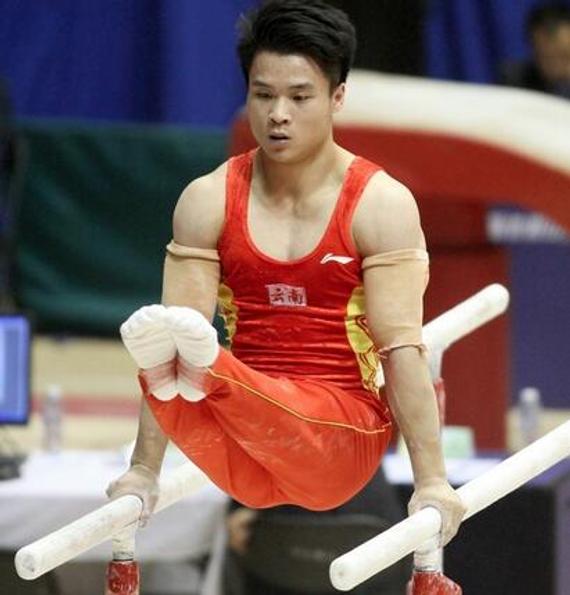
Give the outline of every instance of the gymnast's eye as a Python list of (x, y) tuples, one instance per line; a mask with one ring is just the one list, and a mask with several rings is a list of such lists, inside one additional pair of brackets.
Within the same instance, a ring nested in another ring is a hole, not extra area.
[(256, 91), (254, 95), (256, 98), (264, 100), (267, 100), (272, 98), (272, 96), (270, 93), (263, 91)]
[(311, 98), (311, 96), (307, 95), (295, 95), (292, 99), (296, 102), (304, 102)]

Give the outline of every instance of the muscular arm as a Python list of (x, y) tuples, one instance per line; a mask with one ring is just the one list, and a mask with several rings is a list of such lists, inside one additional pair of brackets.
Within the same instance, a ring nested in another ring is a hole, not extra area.
[[(221, 167), (210, 175), (196, 180), (189, 185), (182, 194), (175, 209), (173, 219), (173, 240), (180, 246), (210, 250), (216, 250), (219, 237), (224, 220), (225, 167)], [(215, 313), (220, 273), (219, 264), (197, 259), (185, 259), (167, 254), (164, 268), (162, 301), (164, 305), (188, 306), (199, 311), (211, 322)]]
[[(224, 172), (223, 167), (210, 175), (192, 182), (183, 192), (176, 206), (173, 218), (173, 240), (181, 246), (215, 250), (224, 218)], [(167, 254), (164, 262), (162, 304), (170, 306), (187, 306), (199, 311), (212, 322), (215, 312), (220, 275), (219, 264), (211, 261), (183, 258)], [(131, 467), (158, 475), (161, 467), (168, 440), (161, 430), (145, 400), (142, 399), (136, 443), (131, 462)]]
[[(415, 493), (410, 506), (412, 511), (432, 503), (444, 513), (443, 539), (446, 543), (456, 531), (462, 515), (461, 505), (447, 483), (445, 467), (442, 453), (437, 405), (425, 355), (417, 346), (406, 346), (387, 351), (382, 361), (386, 383), (386, 392), (390, 408), (408, 448), (414, 475)], [(355, 215), (353, 227), (354, 238), (360, 253), (364, 257), (406, 249), (425, 249), (425, 242), (415, 201), (407, 189), (384, 173), (379, 173), (370, 183)], [(382, 331), (387, 303), (393, 304), (398, 296), (386, 295), (385, 272), (381, 267), (368, 269), (364, 273), (365, 307), (369, 328), (378, 347), (388, 347), (382, 343), (385, 339)], [(422, 298), (421, 282), (412, 297), (420, 306)]]

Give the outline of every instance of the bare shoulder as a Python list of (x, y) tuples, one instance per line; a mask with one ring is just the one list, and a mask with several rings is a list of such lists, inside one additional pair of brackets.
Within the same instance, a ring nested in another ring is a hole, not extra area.
[(225, 194), (227, 163), (224, 163), (211, 173), (193, 180), (183, 191), (174, 210), (173, 221), (173, 237), (176, 242), (186, 246), (215, 249), (224, 223), (225, 205)]
[(421, 226), (419, 212), (413, 195), (408, 188), (382, 170), (373, 176), (367, 186), (357, 207), (352, 224), (353, 236), (359, 253), (364, 257), (383, 252), (408, 248), (425, 248), (425, 241)]

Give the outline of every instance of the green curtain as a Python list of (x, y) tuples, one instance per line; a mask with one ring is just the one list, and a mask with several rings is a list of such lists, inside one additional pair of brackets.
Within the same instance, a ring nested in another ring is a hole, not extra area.
[(19, 124), (19, 132), (28, 147), (28, 159), (23, 187), (17, 233), (16, 299), (21, 308), (31, 313), (39, 330), (107, 335), (116, 333), (119, 324), (137, 307), (160, 300), (164, 247), (171, 237), (171, 217), (178, 195), (189, 181), (214, 169), (226, 158), (226, 133), (173, 127), (141, 125), (96, 125), (73, 122), (27, 121)]

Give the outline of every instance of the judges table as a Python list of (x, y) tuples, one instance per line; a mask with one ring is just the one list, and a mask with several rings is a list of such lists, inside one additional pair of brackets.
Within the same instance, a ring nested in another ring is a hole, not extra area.
[[(0, 482), (0, 550), (15, 550), (55, 530), (106, 503), (105, 487), (127, 469), (127, 464), (123, 453), (115, 451), (66, 451), (58, 454), (32, 453), (22, 468), (22, 474), (19, 479)], [(208, 553), (212, 545), (212, 540), (226, 504), (227, 496), (212, 484), (208, 484), (191, 496), (158, 513), (143, 530), (137, 532), (137, 560), (170, 561), (198, 558)], [(84, 553), (78, 559), (84, 561), (108, 561), (111, 556), (111, 545), (108, 541)], [(174, 457), (166, 460), (164, 474), (180, 460)]]

